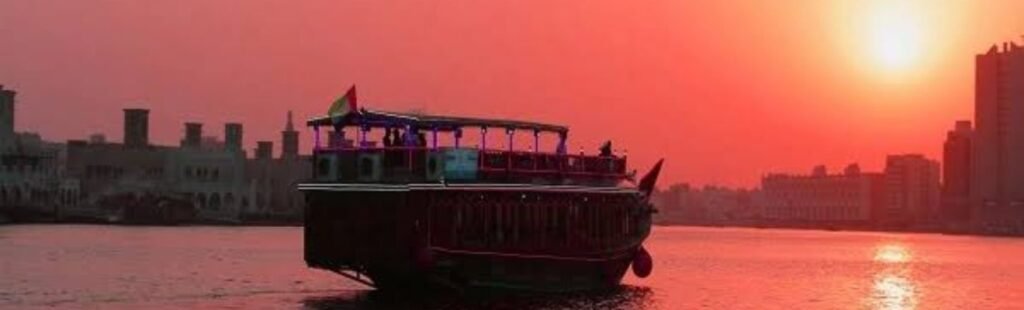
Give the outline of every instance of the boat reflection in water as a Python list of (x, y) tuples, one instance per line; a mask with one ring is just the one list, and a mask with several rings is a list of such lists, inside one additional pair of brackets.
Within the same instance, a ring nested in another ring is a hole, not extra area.
[(544, 294), (509, 292), (493, 292), (489, 294), (457, 295), (442, 294), (438, 295), (396, 295), (391, 292), (377, 290), (355, 291), (346, 291), (330, 296), (311, 296), (301, 301), (302, 307), (306, 309), (656, 309), (653, 290), (647, 287), (625, 285), (611, 290), (554, 294)]
[(877, 247), (874, 256), (874, 262), (881, 265), (882, 269), (878, 272), (874, 278), (873, 288), (869, 304), (875, 309), (894, 310), (900, 310), (915, 309), (917, 305), (917, 293), (907, 265), (911, 262), (913, 257), (909, 249), (900, 244), (884, 244)]

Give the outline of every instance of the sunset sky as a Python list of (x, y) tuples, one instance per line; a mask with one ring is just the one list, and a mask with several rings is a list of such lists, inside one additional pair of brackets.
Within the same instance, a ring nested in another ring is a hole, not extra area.
[[(595, 150), (604, 138), (629, 151), (633, 166), (644, 172), (659, 156), (667, 158), (664, 181), (754, 186), (765, 172), (807, 172), (815, 164), (828, 164), (833, 171), (855, 161), (867, 170), (881, 170), (885, 154), (916, 152), (940, 159), (943, 136), (956, 120), (973, 118), (973, 56), (1002, 41), (1019, 40), (1024, 32), (1024, 1), (831, 1), (809, 0), (765, 1), (474, 1), (283, 1), (85, 1), (0, 0), (0, 83), (18, 91), (18, 129), (39, 132), (48, 140), (82, 139), (98, 131), (120, 142), (123, 107), (151, 108), (151, 140), (161, 144), (177, 144), (185, 121), (204, 121), (207, 134), (223, 135), (223, 122), (244, 121), (247, 149), (258, 140), (275, 140), (276, 148), (287, 110), (294, 110), (299, 119), (324, 113), (332, 100), (356, 83), (362, 105), (384, 109), (537, 120), (571, 125), (571, 149)], [(305, 131), (303, 149), (313, 138)]]

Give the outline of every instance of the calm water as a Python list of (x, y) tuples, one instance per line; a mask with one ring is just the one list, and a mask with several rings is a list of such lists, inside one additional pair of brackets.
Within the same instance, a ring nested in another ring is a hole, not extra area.
[(377, 293), (326, 272), (306, 269), (301, 258), (301, 229), (295, 228), (211, 227), (128, 227), (70, 226), (0, 226), (0, 308), (179, 308), (186, 307), (264, 309), (377, 308), (522, 308), (756, 309), (1024, 309), (1024, 240), (936, 235), (709, 228), (656, 228), (647, 246), (655, 259), (655, 273), (648, 279), (627, 278), (620, 291), (559, 296), (503, 296), (398, 298)]

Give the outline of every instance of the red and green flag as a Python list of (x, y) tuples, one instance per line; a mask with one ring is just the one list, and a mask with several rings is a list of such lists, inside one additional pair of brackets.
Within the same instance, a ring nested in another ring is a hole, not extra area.
[(342, 97), (340, 97), (333, 102), (328, 111), (328, 116), (332, 117), (345, 115), (349, 113), (357, 112), (357, 101), (355, 85), (352, 85), (348, 90)]

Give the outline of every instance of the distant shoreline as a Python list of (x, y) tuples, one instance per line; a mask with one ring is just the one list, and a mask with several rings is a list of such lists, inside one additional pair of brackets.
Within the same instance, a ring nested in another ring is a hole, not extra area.
[(740, 228), (763, 229), (778, 229), (801, 230), (836, 232), (848, 231), (855, 232), (905, 233), (923, 233), (949, 235), (964, 236), (995, 237), (1012, 237), (1017, 238), (1024, 237), (1024, 232), (983, 232), (963, 230), (941, 229), (915, 229), (911, 228), (897, 229), (873, 227), (816, 227), (795, 225), (773, 224), (750, 225), (734, 224), (712, 224), (708, 223), (704, 224), (690, 223), (681, 224), (675, 223), (671, 224), (661, 223), (655, 223), (654, 226), (667, 227), (694, 227), (717, 228)]

